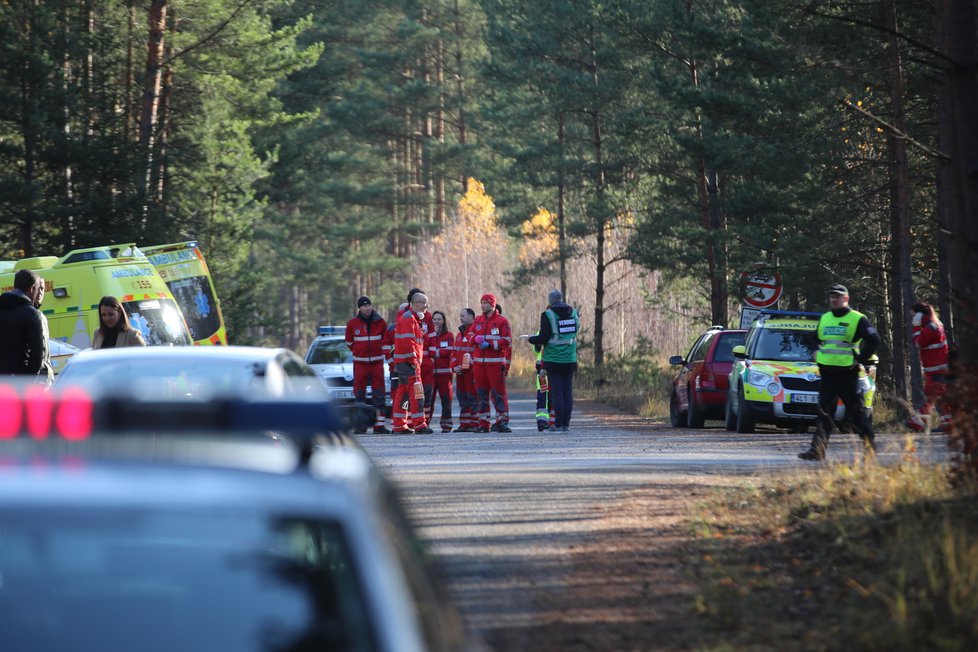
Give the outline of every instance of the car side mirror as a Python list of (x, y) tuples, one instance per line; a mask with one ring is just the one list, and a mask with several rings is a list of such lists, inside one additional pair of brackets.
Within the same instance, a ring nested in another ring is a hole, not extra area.
[(746, 347), (743, 345), (739, 345), (732, 348), (732, 353), (735, 358), (743, 359), (746, 358)]
[(668, 361), (670, 365), (681, 365), (685, 362), (682, 356), (671, 356)]

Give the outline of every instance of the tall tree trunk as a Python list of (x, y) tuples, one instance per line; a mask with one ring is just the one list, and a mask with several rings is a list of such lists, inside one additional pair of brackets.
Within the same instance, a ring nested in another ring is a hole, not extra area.
[(978, 363), (978, 267), (974, 264), (978, 251), (978, 120), (978, 62), (978, 11), (973, 0), (944, 0), (947, 14), (947, 50), (952, 63), (948, 72), (952, 127), (954, 186), (957, 191), (950, 220), (953, 246), (951, 267), (959, 360), (962, 369), (973, 370)]
[[(463, 150), (467, 144), (467, 132), (465, 108), (466, 104), (466, 95), (463, 68), (463, 52), (462, 47), (464, 32), (460, 11), (459, 0), (454, 0), (454, 30), (456, 42), (455, 59), (456, 71), (458, 130), (458, 141)], [(461, 193), (464, 195), (468, 190), (468, 166), (464, 166), (460, 176)]]
[[(910, 308), (914, 302), (912, 279), (909, 164), (905, 139), (888, 132), (887, 139), (891, 203), (891, 216), (895, 291), (893, 295), (893, 352), (896, 390), (905, 399), (907, 386), (904, 370), (909, 364), (910, 374), (910, 396), (915, 406), (923, 403), (922, 378), (917, 351), (910, 341), (912, 314)], [(906, 132), (906, 118), (904, 106), (904, 89), (897, 17), (895, 0), (884, 0), (882, 7), (888, 52), (889, 76), (887, 82), (894, 127), (902, 134)]]
[[(445, 88), (444, 69), (445, 45), (443, 39), (439, 37), (436, 50), (436, 82), (438, 90), (438, 105), (435, 116), (434, 137), (440, 147), (445, 144)], [(447, 222), (447, 215), (445, 189), (445, 167), (441, 164), (434, 172), (435, 222), (443, 227)]]
[(35, 63), (40, 55), (37, 51), (39, 38), (35, 22), (35, 3), (27, 3), (24, 9), (23, 32), (27, 48), (27, 56), (22, 66), (20, 83), (21, 97), (21, 133), (23, 140), (23, 170), (22, 175), (26, 197), (23, 214), (19, 224), (20, 236), (20, 247), (25, 257), (34, 256), (33, 227), (37, 218), (33, 187), (36, 181), (37, 135), (35, 125), (36, 118), (36, 102), (40, 91), (39, 87), (40, 75)]
[[(603, 330), (606, 262), (605, 264), (605, 246), (607, 222), (607, 215), (605, 203), (605, 185), (604, 155), (602, 139), (602, 113), (596, 106), (592, 112), (592, 133), (595, 163), (596, 225), (596, 281), (594, 319), (594, 365), (597, 369), (602, 367), (604, 360)], [(595, 93), (595, 102), (598, 102), (597, 93), (599, 82), (594, 29), (592, 24), (590, 28), (590, 43), (592, 83)]]
[(151, 0), (148, 12), (148, 32), (146, 65), (145, 70), (143, 100), (139, 124), (139, 138), (144, 157), (141, 194), (143, 198), (143, 227), (146, 227), (145, 221), (147, 208), (146, 204), (151, 194), (154, 140), (157, 128), (159, 103), (162, 80), (162, 65), (164, 50), (164, 36), (168, 6), (168, 0)]
[[(938, 246), (938, 294), (937, 305), (941, 320), (944, 324), (949, 345), (954, 349), (955, 343), (954, 316), (952, 307), (951, 260), (951, 222), (955, 198), (958, 194), (952, 162), (951, 158), (939, 157), (936, 161), (936, 214), (938, 226), (937, 242)], [(954, 147), (952, 105), (948, 75), (942, 75), (939, 83), (937, 112), (938, 134), (938, 151), (945, 154), (952, 152)], [(935, 4), (935, 50), (947, 56), (947, 0), (938, 0)]]
[(565, 213), (565, 190), (564, 167), (565, 128), (563, 111), (558, 111), (558, 182), (557, 212), (558, 230), (558, 250), (560, 274), (560, 290), (566, 299), (567, 293), (567, 260), (568, 256), (566, 238)]

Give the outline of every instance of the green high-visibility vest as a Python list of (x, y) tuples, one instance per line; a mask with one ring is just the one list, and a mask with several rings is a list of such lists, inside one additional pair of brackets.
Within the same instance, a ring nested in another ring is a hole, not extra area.
[(547, 309), (546, 314), (549, 320), (552, 334), (550, 340), (544, 344), (542, 361), (557, 363), (577, 363), (577, 346), (576, 339), (579, 328), (579, 319), (576, 311), (572, 309), (572, 313), (570, 317), (562, 319), (551, 309)]
[(855, 340), (858, 325), (863, 315), (855, 310), (851, 310), (846, 314), (838, 318), (830, 311), (823, 314), (820, 318), (817, 330), (817, 336), (821, 344), (816, 356), (816, 362), (821, 365), (843, 367), (849, 367), (854, 366), (859, 350)]

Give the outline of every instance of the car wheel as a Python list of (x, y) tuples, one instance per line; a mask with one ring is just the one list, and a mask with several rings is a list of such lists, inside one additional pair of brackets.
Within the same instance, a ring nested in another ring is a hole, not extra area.
[(726, 431), (735, 431), (736, 429), (737, 418), (733, 411), (733, 402), (728, 394), (725, 406), (725, 416), (724, 423)]
[(743, 434), (755, 433), (755, 423), (749, 411), (749, 407), (745, 398), (742, 387), (738, 392), (738, 407), (735, 426), (738, 433)]
[(688, 401), (687, 418), (687, 427), (699, 429), (704, 427), (705, 421), (705, 410), (697, 406), (694, 394), (691, 387), (687, 390)]
[(685, 425), (686, 421), (686, 414), (679, 409), (678, 400), (678, 395), (674, 387), (670, 398), (670, 422), (673, 427), (681, 427)]

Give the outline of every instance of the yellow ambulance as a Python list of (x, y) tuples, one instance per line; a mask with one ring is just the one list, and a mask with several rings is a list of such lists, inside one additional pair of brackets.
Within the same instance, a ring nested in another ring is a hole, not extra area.
[(99, 325), (98, 304), (103, 296), (112, 295), (120, 300), (129, 318), (130, 325), (139, 330), (148, 345), (191, 345), (192, 341), (185, 320), (171, 293), (155, 269), (132, 243), (73, 250), (62, 257), (47, 256), (0, 262), (0, 284), (3, 292), (12, 289), (14, 273), (22, 269), (31, 269), (45, 280), (45, 294), (41, 310), (47, 316), (51, 339), (61, 340), (81, 349), (91, 348), (93, 334)]
[(204, 257), (196, 241), (144, 247), (142, 251), (168, 287), (184, 316), (195, 344), (202, 345), (228, 345), (227, 335), (218, 297)]

